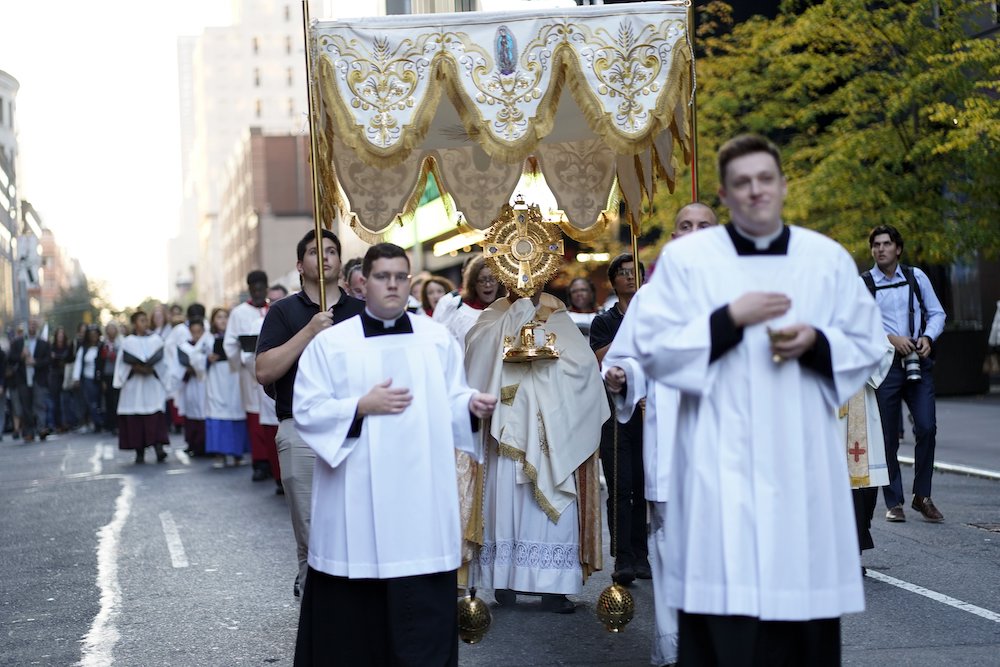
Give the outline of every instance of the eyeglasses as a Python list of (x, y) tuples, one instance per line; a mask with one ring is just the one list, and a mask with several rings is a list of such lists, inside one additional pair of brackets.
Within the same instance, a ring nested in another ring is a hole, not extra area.
[(370, 279), (382, 283), (388, 283), (393, 280), (398, 283), (408, 282), (412, 274), (402, 273), (379, 272), (370, 274)]
[(492, 276), (485, 276), (477, 278), (476, 284), (486, 286), (492, 285), (497, 283), (497, 279)]
[(620, 268), (614, 275), (615, 278), (620, 277), (635, 277), (635, 272), (634, 268)]

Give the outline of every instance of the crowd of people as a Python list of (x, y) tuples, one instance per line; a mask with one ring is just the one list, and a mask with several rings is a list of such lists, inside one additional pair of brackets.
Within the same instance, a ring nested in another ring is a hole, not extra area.
[[(509, 608), (534, 595), (544, 611), (572, 614), (586, 578), (605, 568), (619, 586), (652, 579), (656, 625), (653, 664), (840, 664), (840, 616), (864, 607), (859, 552), (869, 547), (877, 487), (883, 487), (888, 521), (904, 521), (903, 492), (897, 456), (900, 404), (908, 404), (916, 427), (916, 466), (911, 507), (930, 523), (944, 520), (931, 498), (934, 443), (933, 348), (945, 315), (924, 273), (900, 263), (904, 239), (894, 227), (877, 226), (869, 239), (874, 265), (861, 279), (847, 251), (822, 235), (782, 222), (786, 185), (777, 148), (761, 136), (743, 135), (723, 144), (718, 157), (720, 196), (733, 221), (719, 226), (714, 210), (698, 202), (683, 207), (651, 274), (629, 252), (615, 256), (606, 269), (612, 300), (599, 309), (595, 284), (585, 276), (570, 281), (566, 304), (536, 285), (497, 275), (481, 254), (465, 263), (460, 286), (430, 273), (413, 276), (406, 251), (390, 243), (375, 244), (363, 257), (342, 262), (340, 240), (331, 232), (306, 232), (295, 249), (301, 289), (291, 294), (258, 270), (247, 275), (247, 299), (230, 310), (191, 305), (134, 312), (127, 327), (81, 328), (72, 342), (61, 329), (46, 337), (33, 319), (11, 342), (3, 364), (16, 432), (27, 441), (57, 431), (108, 429), (142, 464), (147, 446), (165, 461), (169, 427), (182, 428), (189, 455), (210, 457), (216, 468), (252, 463), (254, 481), (273, 478), (289, 506), (298, 559), (292, 592), (302, 599), (294, 664), (457, 665), (456, 589), (472, 584), (493, 591), (496, 603)], [(600, 468), (604, 470), (613, 567), (603, 564)]]

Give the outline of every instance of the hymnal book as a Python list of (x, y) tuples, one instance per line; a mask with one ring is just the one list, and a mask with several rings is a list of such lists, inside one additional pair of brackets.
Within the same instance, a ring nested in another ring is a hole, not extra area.
[(148, 360), (143, 360), (133, 355), (127, 351), (123, 352), (123, 361), (131, 365), (142, 365), (151, 367), (163, 359), (163, 348), (159, 348)]
[(254, 353), (256, 350), (258, 335), (240, 335), (239, 338), (241, 348), (243, 352)]
[(191, 363), (190, 358), (188, 354), (182, 350), (178, 349), (178, 360), (181, 366), (184, 367), (191, 368)]
[(214, 342), (213, 353), (219, 357), (219, 360), (226, 360), (227, 356), (224, 349), (224, 341), (222, 337), (216, 338)]

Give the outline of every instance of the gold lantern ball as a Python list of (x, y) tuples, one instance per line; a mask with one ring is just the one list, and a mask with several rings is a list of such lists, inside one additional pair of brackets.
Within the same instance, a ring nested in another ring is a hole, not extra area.
[(599, 619), (607, 630), (614, 633), (621, 632), (628, 623), (633, 619), (635, 608), (634, 598), (627, 589), (617, 584), (613, 584), (603, 590), (597, 601), (596, 612)]
[(482, 639), (491, 625), (492, 617), (488, 605), (482, 600), (476, 597), (474, 590), (458, 600), (458, 625), (460, 639), (469, 644), (475, 644)]

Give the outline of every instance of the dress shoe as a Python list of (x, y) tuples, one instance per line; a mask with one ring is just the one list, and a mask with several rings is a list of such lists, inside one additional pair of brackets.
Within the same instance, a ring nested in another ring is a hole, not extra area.
[(276, 487), (275, 492), (276, 495), (283, 496), (285, 495), (285, 491), (282, 484), (279, 482)]
[(639, 563), (635, 567), (636, 578), (646, 580), (652, 579), (652, 572), (648, 560), (644, 559)]
[(252, 481), (256, 482), (261, 481), (268, 479), (269, 475), (264, 469), (260, 468), (254, 468), (252, 476)]
[(926, 521), (936, 523), (943, 522), (944, 518), (942, 513), (935, 506), (930, 497), (915, 495), (912, 502), (912, 508), (918, 511)]
[(898, 505), (889, 509), (886, 514), (886, 520), (890, 522), (902, 522), (906, 521), (902, 505)]
[(543, 611), (561, 614), (569, 614), (575, 612), (575, 604), (571, 601), (563, 594), (543, 594), (541, 605)]
[(141, 449), (136, 449), (135, 454), (135, 464), (141, 464), (145, 463), (145, 452), (144, 448), (139, 448)]
[(166, 460), (168, 455), (163, 449), (163, 445), (153, 445), (156, 452), (156, 457), (157, 463), (164, 463)]
[(494, 596), (497, 603), (502, 606), (514, 606), (516, 603), (516, 593), (509, 589), (496, 589), (494, 592)]
[(611, 576), (614, 582), (622, 586), (626, 586), (632, 583), (636, 577), (636, 569), (631, 563), (622, 562), (619, 558), (615, 564), (615, 568)]

